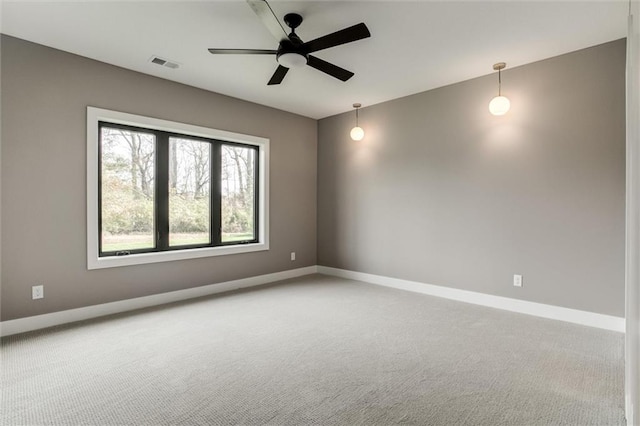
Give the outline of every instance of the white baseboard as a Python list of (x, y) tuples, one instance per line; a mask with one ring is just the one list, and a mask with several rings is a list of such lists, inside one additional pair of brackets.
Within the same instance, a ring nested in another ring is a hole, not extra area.
[(618, 317), (561, 307), (440, 286), (323, 266), (310, 266), (302, 268), (170, 292), (85, 307), (12, 320), (0, 322), (0, 336), (6, 336), (49, 327), (138, 309), (251, 287), (263, 285), (287, 279), (318, 273), (361, 281), (367, 283), (409, 291), (525, 314), (620, 332), (625, 332), (625, 319)]
[(306, 267), (230, 281), (142, 297), (113, 302), (57, 312), (0, 322), (0, 336), (6, 336), (49, 327), (133, 310), (170, 303), (245, 288), (263, 285), (278, 281), (316, 273), (317, 266)]
[(344, 278), (351, 279), (373, 284), (455, 300), (504, 310), (557, 320), (625, 333), (625, 322), (624, 318), (544, 304), (458, 289), (399, 279), (364, 273), (322, 266), (317, 266), (318, 273)]

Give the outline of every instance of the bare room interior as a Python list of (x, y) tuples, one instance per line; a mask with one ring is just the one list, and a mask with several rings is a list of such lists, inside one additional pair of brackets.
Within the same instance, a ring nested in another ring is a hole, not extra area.
[(640, 425), (640, 4), (637, 0), (577, 1), (284, 1), (273, 0), (177, 1), (1, 1), (0, 6), (0, 423), (8, 425), (267, 425)]

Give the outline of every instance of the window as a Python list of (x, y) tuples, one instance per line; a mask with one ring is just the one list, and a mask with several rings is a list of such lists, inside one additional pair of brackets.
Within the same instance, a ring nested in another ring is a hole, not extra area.
[(88, 124), (88, 265), (90, 269), (239, 253), (268, 249), (268, 139), (261, 138), (89, 107), (87, 116)]

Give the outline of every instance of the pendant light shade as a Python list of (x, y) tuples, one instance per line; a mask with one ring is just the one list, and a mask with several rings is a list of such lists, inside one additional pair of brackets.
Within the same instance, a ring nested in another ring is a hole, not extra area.
[(354, 141), (359, 141), (363, 139), (365, 134), (364, 130), (360, 127), (359, 128), (358, 119), (358, 110), (361, 106), (361, 104), (359, 103), (354, 103), (353, 106), (356, 110), (356, 126), (351, 129), (350, 136)]
[(500, 116), (504, 115), (509, 111), (510, 107), (510, 103), (509, 99), (501, 95), (501, 70), (506, 67), (506, 63), (502, 62), (493, 65), (493, 69), (498, 71), (498, 96), (494, 97), (491, 101), (489, 105), (489, 109), (490, 113), (496, 116)]
[(364, 130), (360, 127), (357, 126), (353, 128), (352, 129), (350, 133), (351, 138), (355, 141), (359, 141), (363, 139), (364, 137)]
[(489, 105), (489, 109), (492, 114), (498, 116), (504, 115), (509, 111), (510, 107), (510, 103), (509, 99), (503, 96), (495, 96), (491, 101)]

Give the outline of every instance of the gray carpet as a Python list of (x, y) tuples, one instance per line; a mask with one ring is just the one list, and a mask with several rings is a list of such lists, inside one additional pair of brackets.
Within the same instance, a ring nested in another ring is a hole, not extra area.
[(29, 424), (165, 424), (378, 425), (399, 424), (448, 425), (623, 425), (623, 334), (616, 333), (497, 310), (315, 274), (278, 285), (216, 296), (10, 337), (2, 339), (2, 380), (0, 421), (6, 425)]

